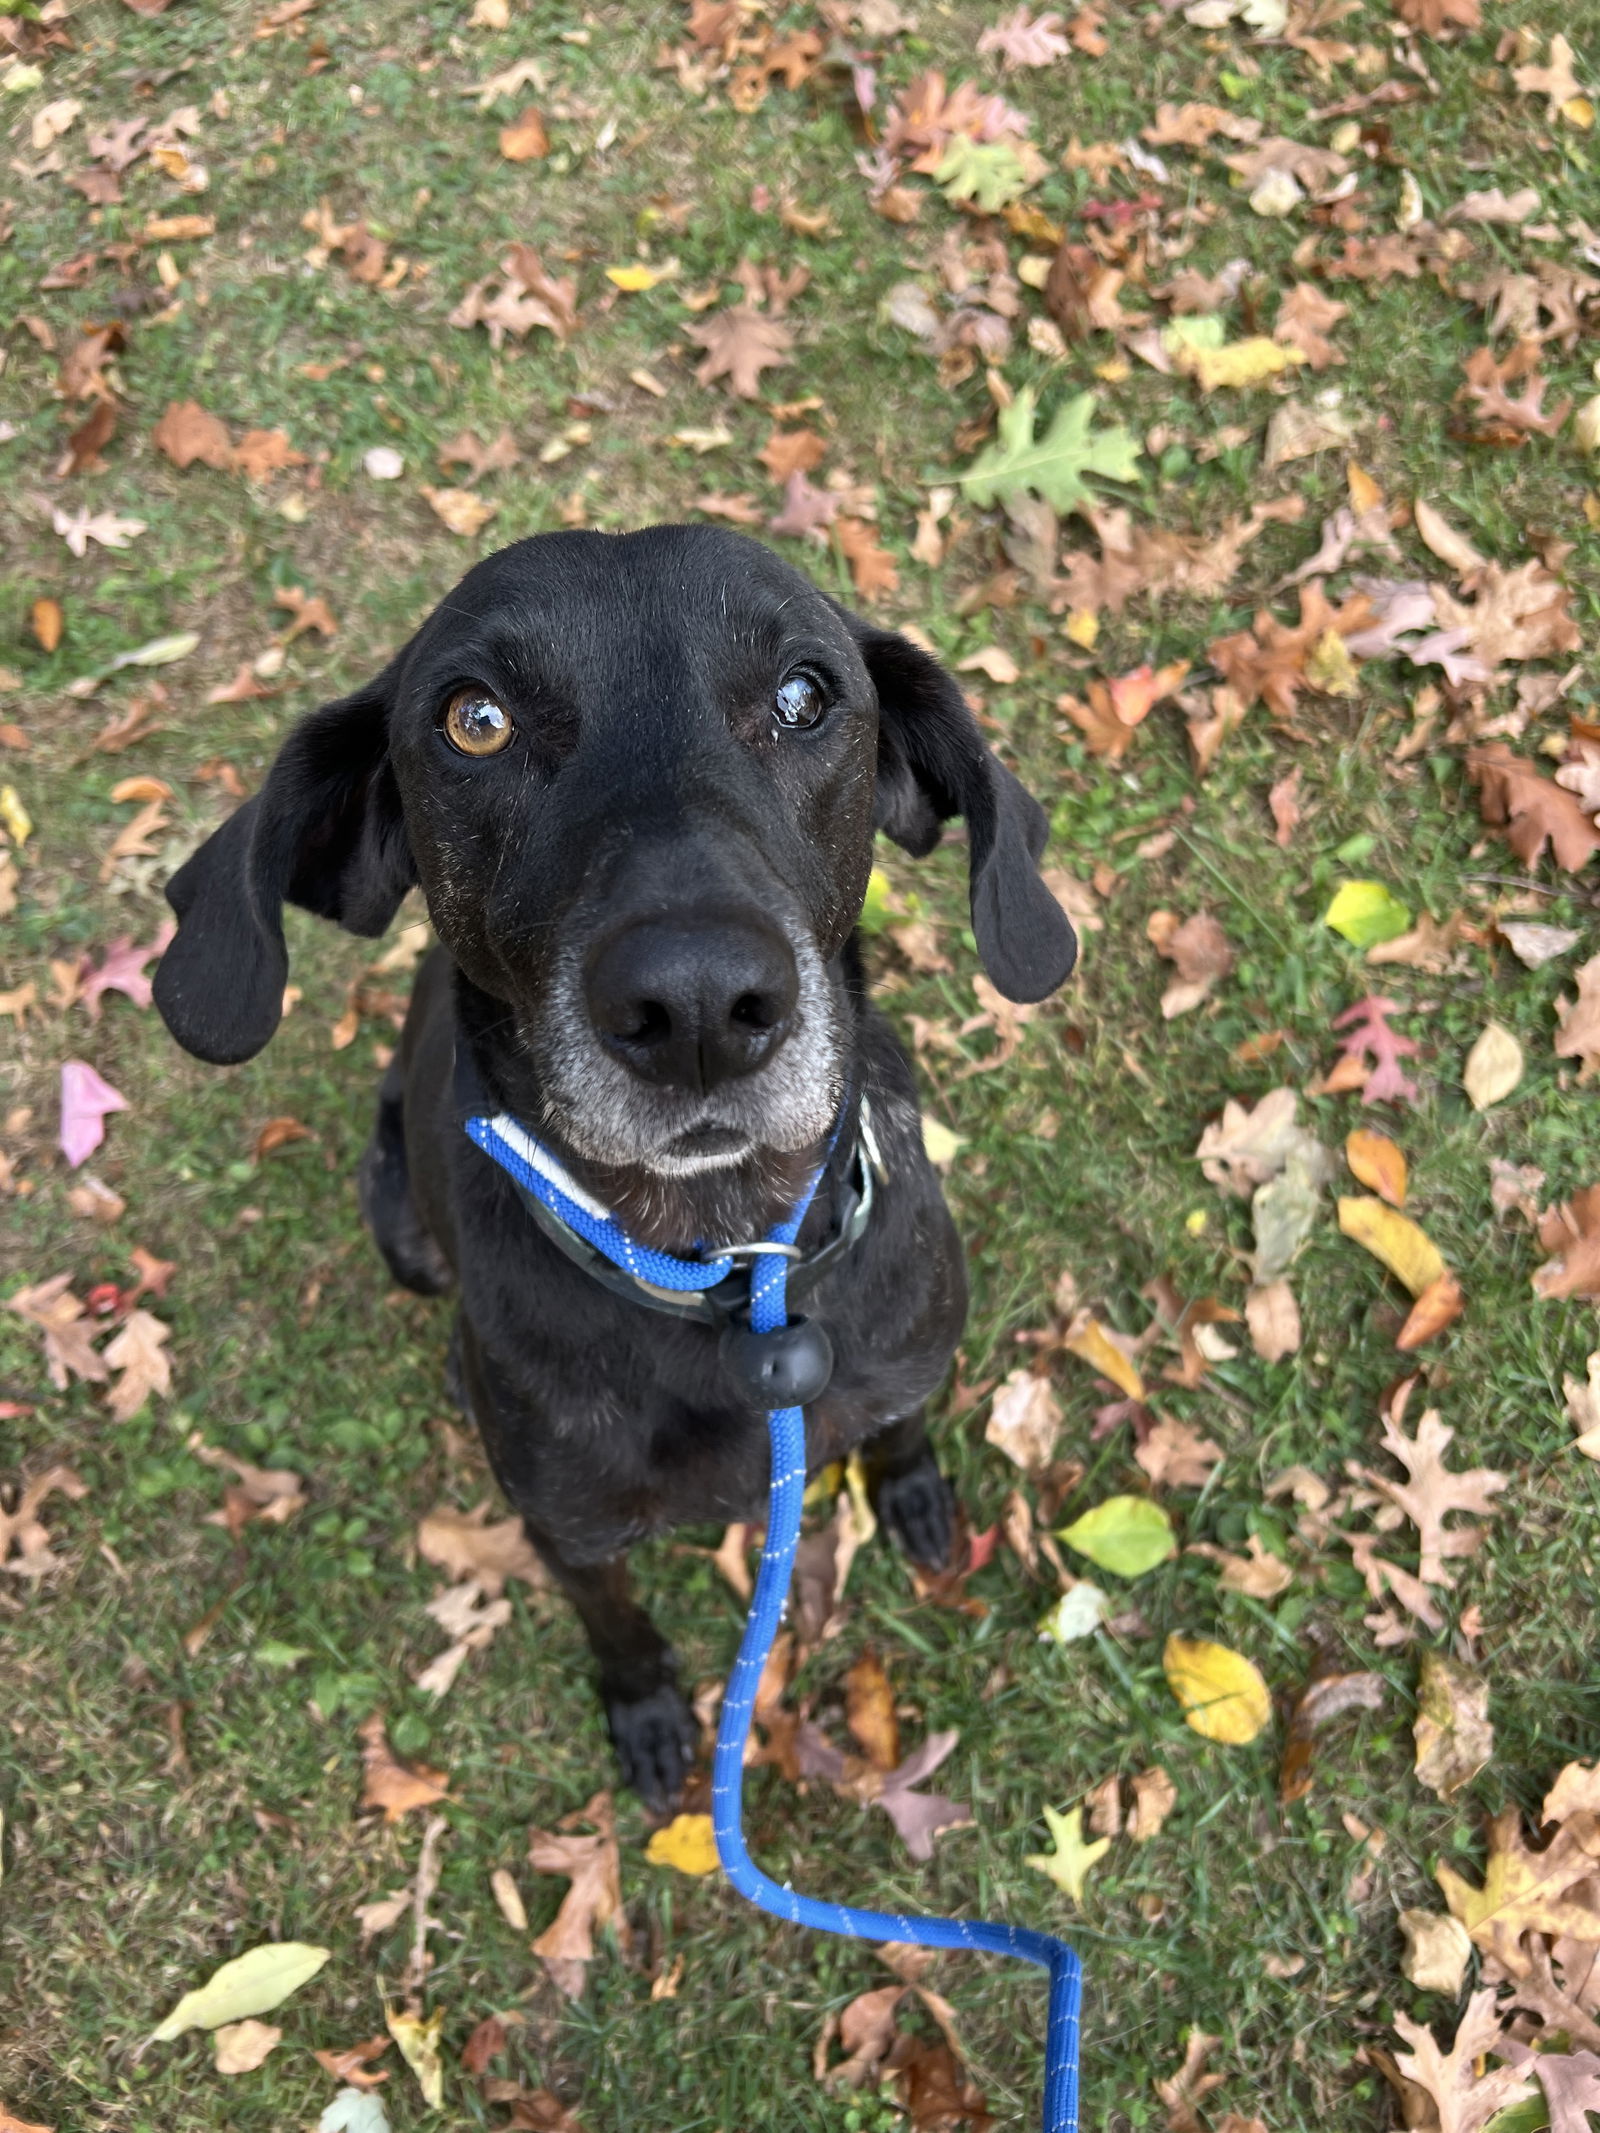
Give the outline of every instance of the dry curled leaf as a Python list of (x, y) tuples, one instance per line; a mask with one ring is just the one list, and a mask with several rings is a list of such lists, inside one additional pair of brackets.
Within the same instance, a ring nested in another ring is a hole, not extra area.
[(445, 1773), (398, 1759), (390, 1746), (382, 1714), (373, 1713), (358, 1729), (365, 1772), (360, 1807), (382, 1809), (385, 1822), (392, 1825), (414, 1809), (433, 1805), (448, 1796), (448, 1780)]

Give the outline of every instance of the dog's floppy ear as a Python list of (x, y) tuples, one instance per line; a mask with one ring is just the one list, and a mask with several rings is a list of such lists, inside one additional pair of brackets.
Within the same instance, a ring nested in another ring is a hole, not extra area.
[(281, 908), (287, 899), (360, 935), (381, 935), (416, 876), (387, 749), (387, 719), (397, 662), (363, 689), (308, 716), (289, 735), (260, 792), (241, 806), (170, 879), (165, 893), (181, 924), (154, 977), (154, 999), (168, 1028), (184, 1049), (213, 1064), (235, 1064), (259, 1053), (277, 1028), (288, 967)]
[(1078, 948), (1073, 928), (1036, 871), (1049, 829), (1043, 809), (988, 749), (954, 678), (908, 638), (851, 619), (852, 627), (878, 696), (880, 713), (876, 825), (916, 857), (936, 845), (943, 821), (960, 813), (968, 826), (971, 914), (978, 949), (988, 974), (1001, 993), (1018, 1003), (1043, 1000), (1071, 974)]

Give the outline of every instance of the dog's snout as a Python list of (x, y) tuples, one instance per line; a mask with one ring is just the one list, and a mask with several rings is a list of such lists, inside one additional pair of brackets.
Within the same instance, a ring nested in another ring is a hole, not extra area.
[(789, 944), (775, 928), (745, 920), (698, 922), (655, 919), (632, 922), (609, 936), (589, 959), (585, 973), (585, 999), (591, 1021), (605, 1047), (646, 1081), (702, 1092), (755, 1069), (777, 1049), (789, 1031), (800, 990), (796, 959)]

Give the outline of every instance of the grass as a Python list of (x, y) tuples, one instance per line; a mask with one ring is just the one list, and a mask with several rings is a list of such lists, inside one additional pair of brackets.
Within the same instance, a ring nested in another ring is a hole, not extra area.
[[(224, 757), (253, 789), (292, 719), (371, 673), (475, 555), (580, 505), (606, 527), (685, 515), (705, 487), (773, 494), (756, 463), (766, 411), (697, 386), (678, 291), (744, 257), (809, 264), (795, 365), (769, 375), (768, 403), (817, 394), (830, 466), (877, 484), (881, 534), (902, 564), (884, 619), (915, 621), (949, 658), (1001, 642), (1022, 667), (1015, 687), (985, 690), (1002, 742), (1052, 808), (1058, 857), (1120, 878), (1080, 977), (1002, 1072), (923, 1059), (929, 1110), (966, 1138), (949, 1191), (974, 1272), (968, 1381), (1006, 1370), (1069, 1267), (1116, 1324), (1143, 1325), (1145, 1282), (1241, 1300), (1247, 1209), (1212, 1192), (1188, 1158), (1229, 1098), (1327, 1065), (1333, 1017), (1372, 974), (1319, 921), (1334, 884), (1380, 873), (1413, 908), (1482, 912), (1516, 863), (1486, 842), (1456, 749), (1397, 767), (1405, 699), (1380, 663), (1355, 702), (1316, 702), (1286, 740), (1257, 712), (1199, 784), (1175, 721), (1159, 712), (1123, 768), (1060, 736), (1054, 694), (1145, 659), (1199, 658), (1215, 634), (1243, 623), (1344, 495), (1333, 454), (1262, 481), (1254, 447), (1198, 450), (1225, 422), (1255, 424), (1264, 394), (1211, 405), (1144, 367), (1101, 390), (1105, 413), (1182, 438), (1136, 507), (1161, 523), (1211, 531), (1256, 496), (1298, 490), (1301, 528), (1269, 530), (1224, 599), (1109, 616), (1091, 662), (1031, 604), (963, 614), (960, 596), (995, 566), (981, 515), (941, 572), (908, 559), (914, 512), (989, 404), (981, 371), (949, 393), (880, 307), (957, 219), (932, 195), (904, 231), (871, 214), (834, 90), (774, 91), (754, 117), (654, 71), (681, 10), (514, 1), (503, 31), (469, 27), (465, 6), (327, 0), (302, 34), (256, 38), (257, 10), (183, 1), (151, 20), (85, 0), (41, 88), (8, 100), (16, 154), (51, 98), (84, 106), (66, 168), (81, 165), (83, 131), (193, 102), (210, 191), (185, 199), (144, 163), (124, 177), (125, 205), (90, 211), (59, 179), (18, 180), (0, 316), (44, 318), (62, 346), (123, 304), (125, 408), (107, 472), (58, 482), (57, 360), (14, 324), (0, 408), (21, 434), (3, 448), (1, 704), (33, 744), (0, 760), (38, 825), (0, 937), (0, 987), (126, 932), (150, 936), (168, 869), (232, 804), (195, 775)], [(814, 2036), (830, 2011), (884, 1975), (867, 1950), (782, 1929), (642, 1860), (644, 1820), (619, 1808), (635, 1958), (604, 1952), (579, 2005), (501, 1920), (490, 1870), (516, 1870), (541, 1928), (562, 1885), (524, 1862), (529, 1823), (550, 1826), (610, 1776), (575, 1622), (555, 1604), (513, 1594), (514, 1620), (437, 1707), (410, 1685), (437, 1645), (411, 1535), (440, 1499), (470, 1504), (490, 1490), (441, 1389), (447, 1314), (388, 1290), (357, 1218), (353, 1167), (368, 1127), (383, 1022), (329, 1047), (368, 947), (293, 917), (295, 1011), (262, 1059), (214, 1074), (118, 997), (10, 1030), (0, 1068), (4, 1142), (31, 1194), (0, 1203), (8, 1281), (125, 1279), (134, 1242), (177, 1261), (169, 1301), (176, 1392), (112, 1428), (89, 1388), (49, 1391), (34, 1337), (0, 1315), (6, 1396), (39, 1404), (0, 1427), (0, 1475), (70, 1458), (89, 1493), (48, 1516), (66, 1567), (39, 1585), (7, 1581), (0, 1803), (7, 1814), (0, 2097), (25, 2118), (84, 2133), (237, 2133), (311, 2124), (333, 2092), (310, 2047), (378, 2028), (407, 1928), (360, 1947), (354, 1905), (415, 1872), (418, 1835), (356, 1820), (358, 1724), (374, 1708), (402, 1750), (449, 1769), (431, 2002), (446, 2009), (447, 2057), (491, 2008), (518, 2008), (511, 2063), (576, 2103), (588, 2133), (826, 2129), (903, 2122), (871, 2096), (854, 2105), (813, 2085)], [(1448, 1609), (1480, 1608), (1498, 1750), (1447, 1807), (1411, 1777), (1415, 1649), (1375, 1652), (1339, 1555), (1304, 1567), (1272, 1607), (1224, 1594), (1203, 1559), (1182, 1555), (1136, 1588), (1152, 1634), (1060, 1649), (1033, 1630), (1048, 1597), (1004, 1551), (977, 1580), (983, 1620), (921, 1606), (880, 1547), (854, 1571), (846, 1631), (810, 1661), (801, 1685), (825, 1718), (868, 1643), (884, 1655), (912, 1725), (961, 1730), (943, 1779), (976, 1816), (916, 1869), (880, 1818), (763, 1773), (751, 1786), (757, 1855), (798, 1886), (884, 1905), (995, 1915), (1072, 1933), (1089, 1969), (1085, 2121), (1122, 2132), (1159, 2123), (1188, 2026), (1222, 2038), (1214, 2099), (1273, 2130), (1379, 2127), (1390, 2105), (1361, 2051), (1396, 2007), (1447, 2020), (1400, 1979), (1394, 1911), (1433, 1900), (1432, 1864), (1480, 1859), (1479, 1818), (1600, 1747), (1593, 1663), (1595, 1472), (1569, 1450), (1561, 1375), (1595, 1344), (1583, 1305), (1534, 1305), (1527, 1237), (1491, 1217), (1487, 1159), (1539, 1164), (1553, 1198), (1589, 1181), (1594, 1102), (1551, 1055), (1552, 1004), (1571, 965), (1383, 973), (1422, 1047), (1423, 1103), (1382, 1122), (1405, 1143), (1415, 1204), (1471, 1298), (1466, 1316), (1426, 1353), (1459, 1462), (1510, 1471), (1506, 1507)], [(1493, 555), (1519, 561), (1534, 538), (1576, 542), (1566, 567), (1582, 626), (1600, 622), (1600, 542), (1582, 511), (1583, 467), (1563, 444), (1510, 454), (1462, 444), (1450, 414), (1462, 356), (1483, 338), (1478, 313), (1425, 280), (1341, 285), (1357, 454), (1391, 496), (1427, 495)], [(1247, 1351), (1164, 1403), (1222, 1443), (1209, 1486), (1174, 1502), (1186, 1540), (1288, 1544), (1263, 1483), (1300, 1460), (1330, 1477), (1379, 1458), (1377, 1400), (1396, 1372), (1394, 1290), (1323, 1220), (1294, 1273), (1308, 1329), (1299, 1356), (1273, 1367)], [(1281, 132), (1324, 141), (1308, 113), (1346, 90), (1317, 85), (1297, 52), (1192, 29), (1180, 15), (1122, 13), (1108, 55), (1009, 78), (1054, 166), (1031, 199), (1068, 222), (1097, 190), (1057, 161), (1069, 138), (1121, 141), (1165, 99), (1227, 99)], [(1592, 178), (1593, 138), (1549, 130), (1493, 69), (1494, 32), (1424, 49), (1439, 95), (1385, 115), (1392, 161), (1369, 175), (1390, 211), (1402, 161), (1438, 212), (1473, 185), (1534, 183), (1569, 216)], [(1319, 1652), (1384, 1674), (1388, 1698), (1324, 1742), (1314, 1792), (1284, 1811), (1276, 1802), (1274, 1732), (1244, 1749), (1209, 1747), (1183, 1725), (1160, 1670), (1162, 1637), (1175, 1626), (1246, 1650), (1288, 1698)], [(253, 1941), (293, 1936), (328, 1945), (334, 1959), (283, 2011), (286, 2040), (260, 2072), (224, 2083), (195, 2036), (138, 2059), (133, 2050), (185, 1986)], [(1160, 1838), (1106, 1861), (1080, 1915), (1023, 1864), (1060, 1806), (1108, 1772), (1162, 1762), (1180, 1805)], [(1031, 1972), (946, 1961), (973, 2067), (1001, 2124), (1036, 2111), (1044, 1996)], [(510, 238), (578, 274), (584, 328), (564, 348), (449, 329), (444, 315)], [(898, 892), (922, 898), (957, 969), (915, 977), (877, 942), (899, 1013), (956, 1024), (972, 1010), (960, 851), (886, 864)], [(675, 1542), (642, 1550), (638, 1574), (691, 1680), (726, 1668), (740, 1612), (706, 1559)], [(88, 1056), (129, 1097), (92, 1168), (129, 1203), (110, 1231), (72, 1214), (53, 1137), (60, 1060)], [(199, 468), (180, 475), (149, 442), (167, 403), (194, 396), (236, 429), (281, 425), (311, 464), (262, 485)], [(1144, 922), (1161, 906), (1223, 919), (1240, 961), (1212, 1006), (1169, 1026)], [(499, 515), (462, 542), (416, 493), (448, 435), (510, 424), (528, 457), (482, 485)], [(313, 1501), (285, 1528), (205, 1522), (219, 1484), (185, 1449), (189, 1433), (311, 1478)], [(63, 692), (118, 651), (192, 628), (203, 640), (164, 675), (159, 724), (125, 756), (88, 752), (102, 720), (150, 685), (122, 674), (85, 704)], [(1259, 220), (1206, 172), (1188, 263), (1243, 257), (1286, 286), (1304, 225)], [(276, 695), (209, 707), (204, 695), (282, 626), (274, 595), (299, 584), (331, 603), (338, 637), (290, 645)], [(391, 292), (305, 262), (303, 217), (327, 200), (421, 268)], [(885, 93), (928, 65), (972, 72), (986, 9), (928, 1), (886, 50)], [(150, 248), (41, 293), (49, 266), (93, 248), (132, 242), (151, 215), (214, 213), (217, 235), (173, 245), (178, 300), (163, 319)], [(1058, 1380), (1081, 1504), (1142, 1483), (1122, 1432), (1091, 1446), (1098, 1393), (1074, 1364)], [(983, 1440), (984, 1409), (936, 1415), (938, 1444), (976, 1526), (997, 1517), (1017, 1476)], [(536, 55), (554, 155), (517, 168), (494, 148), (519, 99), (482, 112), (461, 92)], [(148, 774), (173, 788), (165, 848), (99, 881), (121, 777)], [(1523, 1039), (1529, 1073), (1513, 1098), (1480, 1119), (1458, 1089), (1460, 1059), (1491, 1012)], [(64, 546), (47, 507), (84, 499), (149, 522), (127, 551)], [(396, 2127), (498, 2123), (453, 2074), (443, 2121), (397, 2076), (383, 2093)], [(1095, 386), (1103, 336), (1059, 362), (1033, 354), (1018, 335), (1011, 384)], [(605, 305), (599, 267), (677, 255), (679, 282)], [(1287, 850), (1272, 843), (1265, 788), (1294, 761), (1308, 816)], [(752, 185), (833, 211), (816, 238), (752, 206)], [(1548, 918), (1587, 928), (1592, 896), (1570, 877), (1543, 876)], [(589, 443), (546, 465), (581, 393), (610, 402)], [(269, 1116), (294, 1115), (315, 1135), (257, 1165), (252, 1145)], [(1552, 395), (1579, 394), (1593, 345), (1546, 351)], [(46, 655), (25, 626), (30, 603), (63, 604), (66, 634)], [(1389, 1841), (1363, 1893), (1348, 1816)], [(1331, 1144), (1359, 1115), (1352, 1098), (1306, 1106)], [(724, 422), (734, 442), (698, 459), (673, 430)], [(1333, 34), (1387, 45), (1387, 15), (1369, 4)], [(684, 1958), (676, 1998), (651, 2000), (653, 1962)], [(404, 481), (378, 485), (363, 455), (390, 444)], [(1253, 1069), (1235, 1048), (1287, 1030), (1281, 1052)], [(849, 598), (831, 555), (783, 545)], [(1485, 263), (1516, 248), (1504, 231), (1475, 241)], [(660, 402), (627, 381), (646, 366), (669, 387)], [(1136, 847), (1161, 824), (1178, 834), (1149, 860)]]

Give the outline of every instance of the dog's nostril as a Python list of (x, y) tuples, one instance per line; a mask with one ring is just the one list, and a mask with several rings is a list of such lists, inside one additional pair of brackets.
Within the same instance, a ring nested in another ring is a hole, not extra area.
[(665, 1005), (653, 1000), (643, 1000), (633, 1003), (633, 1026), (617, 1030), (613, 1033), (626, 1042), (643, 1046), (659, 1044), (670, 1036), (672, 1027), (671, 1017)]
[(736, 998), (730, 1009), (730, 1022), (754, 1032), (767, 1032), (782, 1017), (776, 1003), (755, 992), (746, 992)]

